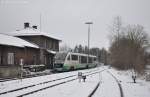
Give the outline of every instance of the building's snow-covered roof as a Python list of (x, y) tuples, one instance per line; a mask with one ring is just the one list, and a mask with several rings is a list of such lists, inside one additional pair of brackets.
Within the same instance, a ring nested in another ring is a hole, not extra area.
[(12, 32), (2, 33), (5, 34), (13, 36), (35, 36), (39, 35), (48, 37), (56, 40), (61, 41), (61, 40), (52, 36), (48, 33), (39, 31), (39, 30), (32, 28), (25, 28), (27, 29), (19, 30)]
[(0, 35), (0, 45), (5, 45), (19, 47), (26, 47), (39, 48), (39, 47), (22, 39), (12, 36), (1, 34)]

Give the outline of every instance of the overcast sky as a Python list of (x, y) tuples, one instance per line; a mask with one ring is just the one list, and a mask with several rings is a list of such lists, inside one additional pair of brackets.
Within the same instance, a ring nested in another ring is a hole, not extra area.
[(150, 33), (150, 0), (0, 0), (0, 32), (10, 32), (19, 29), (23, 29), (23, 23), (26, 22), (30, 22), (32, 26), (33, 25), (38, 25), (39, 27), (40, 21), (40, 12), (42, 15), (42, 31), (47, 32), (54, 36), (58, 37), (65, 43), (71, 47), (73, 47), (77, 44), (87, 45), (87, 27), (84, 23), (88, 21), (93, 21), (94, 24), (91, 27), (91, 38), (90, 43), (91, 47), (104, 47), (108, 48), (109, 46), (109, 42), (108, 35), (109, 31), (108, 27), (111, 23), (114, 17), (119, 15), (120, 16), (121, 16), (124, 24), (140, 24), (144, 26), (146, 31)]

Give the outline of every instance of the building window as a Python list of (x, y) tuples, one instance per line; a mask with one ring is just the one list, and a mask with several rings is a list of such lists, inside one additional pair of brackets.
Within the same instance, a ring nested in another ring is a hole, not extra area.
[(47, 58), (48, 57), (44, 56), (44, 63), (46, 66), (47, 62)]
[(45, 48), (47, 48), (47, 40), (45, 38), (44, 47)]
[(55, 50), (55, 42), (53, 40), (53, 50)]
[(52, 58), (49, 58), (49, 64), (52, 64)]
[(52, 49), (52, 41), (49, 41), (49, 45), (50, 47), (48, 48)]
[(8, 53), (8, 61), (7, 59), (8, 63), (9, 64), (14, 64), (14, 53)]

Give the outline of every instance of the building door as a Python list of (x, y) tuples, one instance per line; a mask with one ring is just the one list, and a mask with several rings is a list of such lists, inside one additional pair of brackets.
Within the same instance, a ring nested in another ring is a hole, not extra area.
[(47, 58), (45, 54), (44, 59), (44, 64), (47, 65)]
[(8, 64), (14, 64), (14, 53), (8, 53), (8, 61), (7, 59)]
[(38, 64), (35, 62), (37, 62), (36, 57), (36, 55), (33, 55), (33, 64), (36, 65)]

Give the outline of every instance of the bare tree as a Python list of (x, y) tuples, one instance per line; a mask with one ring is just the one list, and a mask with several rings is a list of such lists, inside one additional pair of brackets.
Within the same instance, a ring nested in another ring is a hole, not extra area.
[(109, 27), (110, 32), (109, 39), (110, 37), (110, 42), (114, 41), (114, 39), (119, 39), (120, 35), (122, 32), (123, 27), (122, 26), (122, 20), (120, 16), (116, 16), (116, 18), (115, 16), (112, 23)]
[(109, 51), (110, 49), (110, 54), (109, 58), (110, 56), (109, 60), (110, 58), (109, 62), (110, 60), (109, 64), (110, 63), (116, 67), (117, 67), (121, 68), (120, 63), (121, 65), (123, 60), (121, 60), (122, 58), (120, 56), (121, 51), (122, 53), (122, 48), (120, 47), (123, 47), (118, 45), (120, 44), (121, 46), (120, 40), (124, 41), (123, 40), (123, 38), (121, 38), (123, 34), (122, 31), (123, 33), (122, 29), (123, 31), (122, 21), (120, 16), (116, 16), (113, 20), (113, 21), (111, 25), (112, 26), (109, 26), (110, 33), (109, 37), (110, 39), (110, 43), (111, 45)]
[[(128, 26), (124, 28), (123, 32), (118, 36), (114, 37), (113, 41), (110, 48), (110, 52), (112, 64), (114, 66), (121, 69), (132, 69), (132, 77), (135, 83), (137, 73), (141, 73), (144, 69), (146, 63), (145, 56), (145, 46), (148, 45), (148, 40), (146, 32), (145, 32), (143, 27), (140, 25), (128, 25)], [(120, 38), (115, 38), (118, 37)]]
[(130, 55), (132, 63), (132, 68), (136, 68), (134, 69), (139, 71), (143, 69), (144, 69), (145, 59), (145, 46), (148, 45), (148, 39), (147, 35), (148, 36), (146, 32), (145, 34), (144, 28), (140, 25), (129, 25), (126, 27), (126, 31), (127, 35), (126, 34), (128, 41), (128, 46), (130, 49)]

